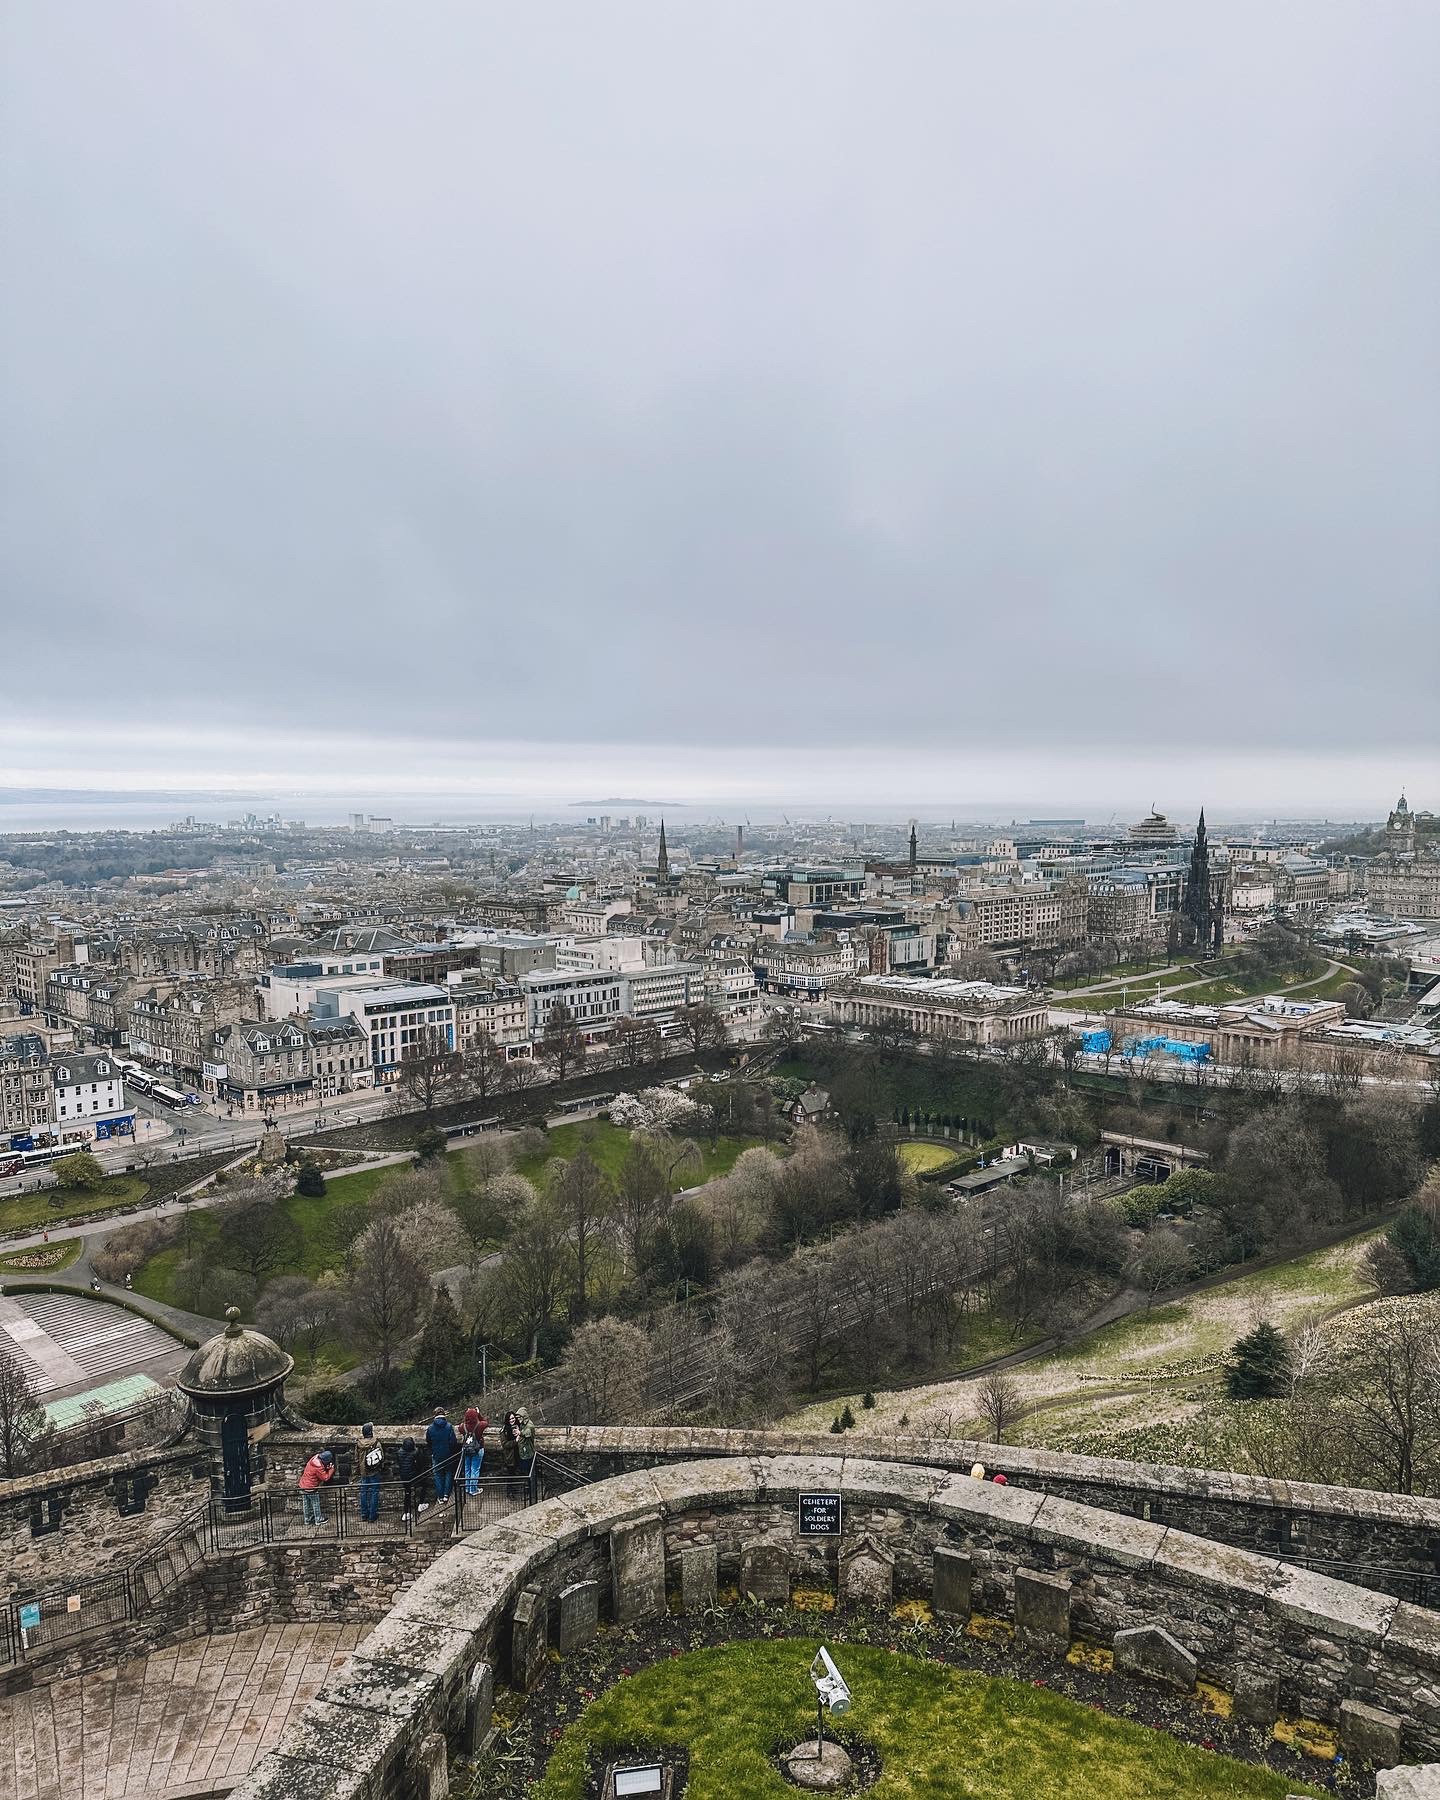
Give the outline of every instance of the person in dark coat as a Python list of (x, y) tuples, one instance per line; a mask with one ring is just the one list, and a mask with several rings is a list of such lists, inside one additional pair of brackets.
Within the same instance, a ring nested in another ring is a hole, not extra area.
[(402, 1441), (397, 1457), (397, 1476), (403, 1485), (403, 1519), (408, 1523), (415, 1509), (414, 1498), (415, 1485), (420, 1473), (420, 1457), (413, 1438), (408, 1436)]
[(437, 1408), (433, 1419), (425, 1434), (430, 1456), (436, 1496), (441, 1501), (448, 1499), (452, 1489), (460, 1448), (456, 1433), (443, 1408)]

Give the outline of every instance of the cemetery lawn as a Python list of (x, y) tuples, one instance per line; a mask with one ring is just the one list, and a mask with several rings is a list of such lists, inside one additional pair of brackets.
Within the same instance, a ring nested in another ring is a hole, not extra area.
[[(850, 1645), (835, 1652), (855, 1700), (836, 1735), (861, 1740), (880, 1753), (884, 1769), (870, 1791), (877, 1800), (1019, 1800), (1275, 1800), (1318, 1791), (1279, 1773), (1182, 1742), (1168, 1733), (1114, 1717), (1044, 1688), (869, 1646)], [(628, 1676), (590, 1704), (560, 1737), (534, 1800), (581, 1800), (587, 1793), (587, 1752), (643, 1746), (686, 1748), (689, 1754), (688, 1800), (782, 1800), (797, 1793), (770, 1760), (772, 1752), (814, 1733), (815, 1715), (808, 1667), (818, 1645), (811, 1639), (761, 1639), (670, 1657)]]

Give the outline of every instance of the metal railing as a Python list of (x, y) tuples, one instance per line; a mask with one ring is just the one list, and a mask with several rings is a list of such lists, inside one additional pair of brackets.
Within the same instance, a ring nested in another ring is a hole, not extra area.
[(442, 1544), (456, 1535), (485, 1527), (534, 1502), (544, 1479), (537, 1469), (531, 1475), (483, 1474), (471, 1484), (461, 1477), (440, 1494), (430, 1472), (412, 1481), (352, 1482), (321, 1489), (309, 1507), (299, 1489), (258, 1490), (244, 1499), (216, 1496), (179, 1521), (163, 1538), (124, 1566), (41, 1592), (13, 1594), (0, 1609), (0, 1665), (12, 1665), (92, 1629), (142, 1619), (169, 1591), (187, 1581), (210, 1558), (242, 1553), (271, 1544), (416, 1537)]

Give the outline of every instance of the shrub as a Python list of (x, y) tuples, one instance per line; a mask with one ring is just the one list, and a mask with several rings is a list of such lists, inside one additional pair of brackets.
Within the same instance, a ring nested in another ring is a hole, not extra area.
[(876, 1405), (876, 1398), (873, 1393), (867, 1390), (862, 1397), (862, 1408), (866, 1410), (873, 1409)]
[(848, 1430), (854, 1428), (856, 1422), (854, 1414), (848, 1402), (840, 1415), (841, 1430)]
[(351, 1388), (342, 1386), (314, 1387), (305, 1397), (304, 1408), (306, 1416), (315, 1423), (339, 1425), (356, 1425), (364, 1423), (371, 1415), (358, 1394)]
[(315, 1198), (323, 1197), (327, 1189), (321, 1167), (312, 1159), (305, 1159), (300, 1162), (297, 1175), (295, 1192), (300, 1196)]
[(843, 1430), (840, 1417), (837, 1414), (832, 1420), (829, 1429), (830, 1433), (836, 1435), (840, 1434)]

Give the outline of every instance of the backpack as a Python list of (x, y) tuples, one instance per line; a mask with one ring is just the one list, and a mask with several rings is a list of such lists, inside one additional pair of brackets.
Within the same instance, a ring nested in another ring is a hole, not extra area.
[(366, 1452), (364, 1459), (364, 1466), (371, 1469), (379, 1468), (383, 1460), (383, 1453), (381, 1447), (377, 1445)]

